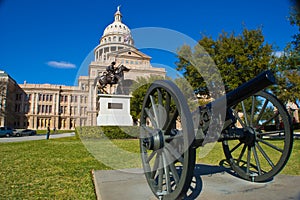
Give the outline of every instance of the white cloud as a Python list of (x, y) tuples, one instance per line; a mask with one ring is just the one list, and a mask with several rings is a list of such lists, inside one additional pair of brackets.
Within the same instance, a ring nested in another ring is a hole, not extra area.
[(69, 62), (61, 61), (49, 61), (48, 63), (47, 61), (47, 65), (51, 66), (52, 67), (63, 69), (72, 69), (76, 68), (76, 65)]
[(273, 55), (277, 57), (280, 57), (284, 55), (284, 51), (275, 51), (277, 52), (273, 52)]

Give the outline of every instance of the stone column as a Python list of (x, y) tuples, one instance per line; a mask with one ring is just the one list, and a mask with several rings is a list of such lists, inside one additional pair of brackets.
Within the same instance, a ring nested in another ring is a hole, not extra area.
[(38, 102), (39, 98), (38, 100), (39, 97), (39, 93), (35, 93), (35, 98), (34, 109), (33, 114), (38, 114), (37, 110), (38, 112)]
[(60, 102), (60, 95), (59, 97), (60, 94), (59, 93), (54, 95), (56, 95), (56, 114), (58, 114), (59, 116)]
[(33, 116), (28, 116), (29, 127), (28, 128), (30, 129), (34, 129), (34, 122), (33, 124), (34, 120)]
[(32, 120), (33, 128), (36, 129), (37, 129), (37, 117), (36, 116), (32, 116)]
[(56, 115), (57, 114), (56, 109), (56, 103), (55, 105), (56, 101), (56, 94), (53, 94), (52, 101), (52, 109), (51, 113), (54, 115)]

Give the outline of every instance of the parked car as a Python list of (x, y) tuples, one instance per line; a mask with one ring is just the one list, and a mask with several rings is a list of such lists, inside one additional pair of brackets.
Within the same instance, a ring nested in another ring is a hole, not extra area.
[(18, 137), (22, 136), (21, 132), (25, 129), (13, 129), (13, 135), (14, 137)]
[(13, 133), (12, 136), (16, 136), (19, 137), (20, 135), (20, 130), (13, 129)]
[(13, 135), (13, 130), (11, 128), (7, 127), (0, 127), (0, 137), (6, 136), (4, 137), (9, 137)]
[(34, 130), (28, 129), (24, 129), (22, 130), (17, 130), (14, 132), (14, 136), (19, 136), (17, 137), (22, 136), (28, 135), (26, 136), (32, 135), (36, 135), (36, 131)]

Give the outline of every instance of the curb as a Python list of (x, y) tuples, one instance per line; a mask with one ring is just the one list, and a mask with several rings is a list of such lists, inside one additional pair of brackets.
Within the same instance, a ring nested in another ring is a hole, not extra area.
[(93, 168), (91, 172), (92, 175), (93, 183), (95, 190), (96, 199), (98, 200), (102, 200), (100, 192), (100, 188), (99, 188), (96, 180), (95, 171)]

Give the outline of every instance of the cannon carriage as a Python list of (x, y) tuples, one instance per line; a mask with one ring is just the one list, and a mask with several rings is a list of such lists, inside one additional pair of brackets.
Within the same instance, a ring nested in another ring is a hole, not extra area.
[[(241, 178), (254, 182), (263, 182), (269, 180), (281, 171), (286, 164), (291, 153), (293, 141), (293, 132), (290, 117), (284, 105), (273, 95), (263, 90), (269, 86), (275, 84), (275, 79), (271, 71), (266, 71), (232, 91), (204, 106), (198, 106), (196, 110), (191, 113), (187, 100), (180, 90), (172, 81), (166, 80), (155, 81), (150, 86), (144, 99), (140, 120), (141, 124), (140, 135), (140, 148), (144, 172), (149, 186), (156, 197), (160, 199), (181, 199), (186, 197), (193, 177), (195, 163), (196, 149), (210, 142), (216, 141), (221, 142), (226, 159), (233, 171)], [(266, 127), (276, 127), (270, 130)]]

